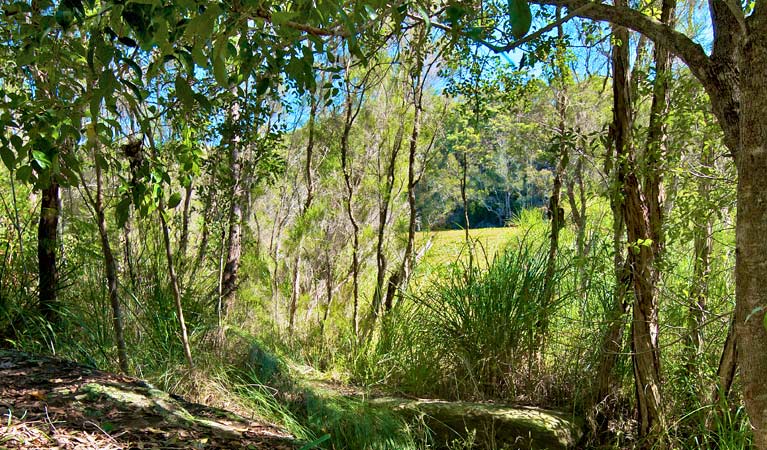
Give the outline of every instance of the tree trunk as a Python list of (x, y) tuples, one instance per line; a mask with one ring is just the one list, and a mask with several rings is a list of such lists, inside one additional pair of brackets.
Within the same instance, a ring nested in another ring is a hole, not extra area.
[[(559, 86), (555, 100), (559, 123), (559, 143), (551, 195), (549, 199), (550, 231), (549, 238), (549, 248), (547, 257), (543, 296), (538, 324), (538, 354), (542, 356), (542, 349), (549, 325), (550, 305), (554, 295), (554, 283), (556, 271), (557, 257), (559, 246), (559, 234), (564, 225), (564, 210), (560, 205), (560, 198), (562, 186), (562, 178), (569, 156), (569, 151), (564, 139), (565, 135), (567, 115), (567, 86), (569, 75), (569, 70), (564, 59), (565, 55), (564, 43), (560, 41), (557, 45), (555, 56), (556, 76)], [(560, 40), (564, 38), (561, 24), (557, 29), (557, 36)], [(561, 16), (561, 7), (556, 7), (556, 14), (557, 21)]]
[(243, 212), (242, 203), (243, 197), (240, 146), (240, 135), (238, 130), (240, 126), (240, 109), (238, 101), (234, 101), (229, 114), (230, 135), (228, 140), (230, 161), (230, 171), (232, 183), (229, 216), (229, 226), (227, 244), (227, 257), (222, 276), (221, 291), (222, 299), (220, 303), (222, 309), (219, 313), (221, 317), (226, 317), (232, 306), (235, 296), (238, 280), (238, 274), (242, 250), (242, 228)]
[(373, 305), (372, 306), (372, 320), (368, 326), (370, 330), (373, 327), (382, 307), (385, 307), (387, 311), (391, 306), (388, 299), (386, 278), (387, 264), (385, 249), (386, 228), (389, 222), (389, 213), (395, 180), (397, 159), (402, 146), (404, 131), (404, 123), (401, 123), (397, 131), (393, 145), (386, 164), (384, 176), (383, 191), (380, 196), (379, 203), (379, 220), (377, 232), (376, 252), (377, 274)]
[[(587, 259), (586, 242), (586, 193), (583, 178), (583, 156), (579, 154), (576, 157), (576, 161), (573, 172), (567, 181), (567, 197), (570, 205), (574, 223), (576, 228), (576, 254), (577, 260), (576, 264), (578, 289), (585, 297), (587, 284), (586, 275), (586, 263)], [(575, 189), (577, 185), (578, 191), (578, 201), (576, 197)]]
[(753, 429), (755, 446), (760, 449), (767, 449), (767, 384), (764, 379), (767, 372), (767, 332), (765, 328), (765, 308), (767, 304), (767, 226), (767, 143), (767, 61), (767, 12), (764, 4), (759, 4), (749, 23), (751, 33), (745, 43), (743, 50), (744, 63), (741, 70), (740, 148), (735, 156), (738, 174), (737, 196), (736, 259), (736, 321), (738, 365), (740, 366), (745, 404)]
[(97, 223), (104, 260), (108, 294), (112, 310), (112, 318), (118, 354), (118, 361), (121, 372), (125, 374), (129, 372), (127, 349), (124, 334), (123, 315), (118, 293), (118, 284), (117, 265), (110, 245), (103, 202), (103, 193), (102, 172), (99, 158), (94, 158), (95, 162), (96, 184), (96, 195), (94, 199), (85, 181), (81, 176), (87, 197), (93, 208)]
[(166, 255), (168, 272), (171, 283), (172, 292), (180, 327), (181, 337), (181, 341), (185, 357), (190, 368), (194, 367), (185, 319), (184, 317), (181, 293), (177, 275), (174, 266), (169, 228), (165, 216), (165, 212), (164, 203), (161, 198), (158, 210), (158, 214), (160, 218), (164, 244)]
[[(710, 258), (713, 242), (713, 220), (712, 213), (706, 209), (696, 214), (694, 227), (693, 244), (694, 248), (693, 275), (691, 280), (688, 310), (688, 328), (686, 338), (686, 371), (697, 387), (697, 398), (703, 405), (708, 399), (708, 394), (704, 385), (703, 374), (700, 369), (701, 358), (703, 355), (704, 347), (703, 325), (705, 321), (705, 315), (708, 296), (708, 287), (710, 272)], [(697, 181), (698, 187), (698, 196), (702, 199), (708, 198), (710, 190), (710, 181), (704, 177), (700, 177)], [(713, 163), (712, 156), (712, 149), (707, 146), (702, 149), (701, 160), (701, 166), (708, 167)]]
[(40, 212), (38, 227), (38, 247), (37, 251), (39, 275), (39, 299), (38, 308), (41, 316), (51, 323), (57, 323), (59, 314), (57, 301), (58, 281), (57, 251), (58, 247), (58, 226), (60, 211), (59, 184), (51, 178), (48, 186), (42, 189)]
[(193, 190), (191, 180), (188, 186), (185, 187), (185, 192), (182, 216), (182, 225), (179, 248), (179, 254), (186, 257), (189, 237), (189, 225), (191, 213), (191, 202), (193, 194)]
[(300, 241), (298, 247), (296, 250), (296, 255), (294, 259), (294, 264), (293, 264), (291, 297), (289, 305), (289, 314), (288, 331), (289, 335), (292, 335), (294, 331), (295, 317), (297, 310), (297, 305), (300, 294), (301, 287), (300, 284), (300, 267), (301, 263), (300, 250)]
[(353, 101), (352, 84), (348, 77), (346, 80), (345, 119), (341, 142), (341, 156), (342, 170), (346, 189), (345, 208), (352, 230), (352, 259), (351, 263), (353, 308), (352, 327), (355, 338), (359, 338), (359, 272), (360, 268), (359, 253), (359, 227), (354, 212), (354, 195), (357, 182), (353, 180), (353, 170), (351, 166), (349, 138), (351, 129), (362, 104), (362, 98), (358, 99), (358, 104), (356, 109)]

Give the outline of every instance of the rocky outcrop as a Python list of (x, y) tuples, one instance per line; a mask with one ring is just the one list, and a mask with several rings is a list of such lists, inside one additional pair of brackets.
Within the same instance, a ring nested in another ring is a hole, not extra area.
[(431, 429), (437, 446), (447, 446), (454, 441), (473, 442), (476, 448), (495, 448), (549, 450), (562, 450), (574, 447), (582, 435), (582, 423), (563, 413), (530, 407), (517, 407), (484, 403), (452, 402), (433, 400), (414, 400), (398, 398), (379, 398), (371, 401), (375, 404), (386, 406), (401, 413), (411, 419), (421, 421)]

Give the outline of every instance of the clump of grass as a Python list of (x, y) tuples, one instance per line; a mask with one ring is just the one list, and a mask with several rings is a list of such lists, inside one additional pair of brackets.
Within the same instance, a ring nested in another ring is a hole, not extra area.
[[(552, 314), (561, 302), (562, 296), (549, 303), (544, 298), (547, 255), (545, 249), (535, 244), (521, 240), (518, 246), (511, 247), (493, 259), (485, 270), (460, 262), (454, 266), (448, 275), (434, 281), (431, 286), (414, 294), (384, 320), (380, 337), (373, 351), (379, 360), (366, 366), (368, 372), (362, 375), (368, 378), (386, 379), (407, 390), (450, 398), (515, 398), (522, 383), (526, 383), (544, 341), (539, 328), (541, 314)], [(556, 284), (561, 273), (559, 270), (552, 283)]]

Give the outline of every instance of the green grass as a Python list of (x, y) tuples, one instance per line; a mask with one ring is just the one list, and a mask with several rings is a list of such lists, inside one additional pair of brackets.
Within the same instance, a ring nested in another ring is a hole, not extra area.
[[(446, 230), (442, 231), (429, 231), (416, 233), (416, 247), (420, 249), (428, 243), (430, 246), (420, 263), (425, 266), (442, 266), (452, 264), (459, 260), (468, 260), (464, 230)], [(519, 235), (520, 228), (516, 227), (501, 227), (497, 228), (491, 228), (473, 229), (469, 231), (470, 235), (475, 247), (490, 258), (505, 247), (513, 238)]]

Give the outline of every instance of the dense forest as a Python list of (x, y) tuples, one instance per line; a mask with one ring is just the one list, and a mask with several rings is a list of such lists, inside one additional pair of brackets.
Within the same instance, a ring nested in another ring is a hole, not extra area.
[[(67, 358), (95, 368), (146, 380), (171, 394), (272, 422), (305, 449), (548, 448), (526, 431), (500, 431), (501, 418), (477, 426), (480, 408), (523, 408), (560, 417), (579, 430), (567, 445), (578, 448), (767, 449), (767, 102), (767, 3), (763, 0), (614, 0), (609, 3), (587, 0), (295, 0), (0, 0), (0, 349)], [(4, 397), (11, 391), (0, 378), (0, 444), (28, 448), (9, 432), (26, 415)], [(120, 430), (102, 420), (98, 432), (117, 438)], [(206, 448), (178, 437), (169, 448)], [(454, 423), (440, 417), (435, 404), (460, 418)], [(418, 406), (402, 406), (414, 399), (431, 399)]]

